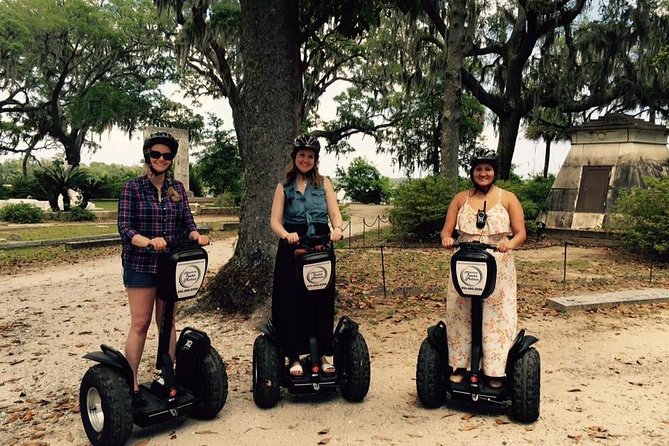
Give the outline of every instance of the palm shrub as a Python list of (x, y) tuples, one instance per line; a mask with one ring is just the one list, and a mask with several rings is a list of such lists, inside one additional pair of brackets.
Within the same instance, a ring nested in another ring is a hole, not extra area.
[(613, 210), (605, 221), (604, 227), (619, 235), (624, 243), (633, 251), (642, 253), (651, 257), (666, 260), (669, 256), (669, 178), (644, 177), (643, 186), (621, 191)]
[(78, 166), (70, 167), (65, 167), (62, 162), (58, 160), (35, 171), (35, 177), (37, 182), (46, 195), (52, 210), (57, 213), (60, 210), (58, 202), (58, 197), (63, 195), (63, 206), (65, 211), (69, 211), (70, 205), (69, 189), (74, 189), (78, 190), (83, 183), (87, 180), (87, 172)]

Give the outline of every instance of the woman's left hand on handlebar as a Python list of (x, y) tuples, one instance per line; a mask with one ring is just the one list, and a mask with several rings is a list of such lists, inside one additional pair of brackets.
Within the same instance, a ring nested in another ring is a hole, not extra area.
[(204, 246), (209, 245), (210, 241), (209, 237), (205, 235), (199, 234), (198, 233), (197, 237), (193, 238), (193, 241), (197, 241), (197, 242), (200, 246)]
[(508, 246), (509, 241), (507, 240), (503, 240), (499, 242), (497, 246), (497, 251), (503, 253), (504, 253), (512, 249), (512, 248)]
[(343, 237), (342, 231), (341, 228), (337, 227), (331, 231), (330, 235), (330, 239), (332, 242), (336, 242), (342, 239)]

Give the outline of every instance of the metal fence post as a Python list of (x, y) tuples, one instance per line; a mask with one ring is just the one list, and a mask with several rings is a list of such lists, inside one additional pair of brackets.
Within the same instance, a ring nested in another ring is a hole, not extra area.
[(381, 255), (382, 273), (383, 287), (384, 301), (386, 298), (386, 281), (385, 274), (384, 253), (384, 246), (382, 243), (380, 246)]
[(363, 220), (363, 226), (362, 239), (362, 243), (363, 249), (366, 245), (365, 244), (365, 239), (366, 225), (366, 221), (364, 217)]
[(567, 251), (568, 241), (564, 241), (564, 251), (563, 270), (563, 290), (566, 289), (566, 280), (567, 260)]

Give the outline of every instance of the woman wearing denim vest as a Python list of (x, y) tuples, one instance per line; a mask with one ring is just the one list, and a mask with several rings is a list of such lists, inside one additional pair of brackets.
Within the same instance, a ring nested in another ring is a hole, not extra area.
[[(277, 329), (281, 346), (290, 362), (290, 373), (295, 376), (301, 376), (304, 372), (299, 361), (299, 352), (307, 350), (308, 336), (306, 322), (306, 305), (297, 289), (294, 254), (300, 236), (330, 234), (330, 238), (334, 243), (342, 238), (342, 219), (333, 187), (329, 179), (320, 175), (318, 171), (318, 163), (320, 144), (316, 138), (300, 135), (294, 140), (291, 160), (286, 170), (286, 180), (278, 184), (274, 196), (271, 214), (271, 229), (280, 239), (275, 263), (272, 303), (272, 322)], [(324, 373), (332, 373), (336, 370), (332, 364), (332, 341), (334, 314), (334, 286), (333, 291), (326, 299), (321, 299), (318, 311), (318, 320), (330, 322), (319, 324), (317, 335), (318, 346), (323, 346), (323, 355), (321, 359), (321, 368)], [(328, 224), (328, 217), (333, 227), (331, 232)]]

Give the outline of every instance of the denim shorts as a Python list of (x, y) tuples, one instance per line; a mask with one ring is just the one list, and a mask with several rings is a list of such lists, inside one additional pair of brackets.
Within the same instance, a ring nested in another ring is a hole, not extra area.
[(157, 286), (157, 273), (148, 273), (138, 272), (124, 267), (123, 274), (123, 281), (126, 288), (148, 288)]

